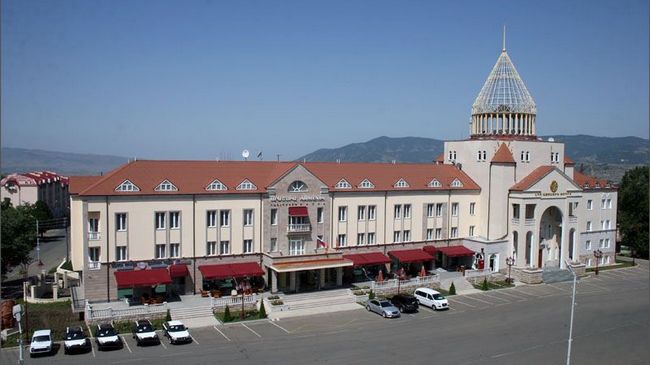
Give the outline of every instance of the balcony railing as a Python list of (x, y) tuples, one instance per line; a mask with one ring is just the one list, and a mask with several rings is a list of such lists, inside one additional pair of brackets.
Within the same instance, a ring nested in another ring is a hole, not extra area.
[(309, 224), (289, 224), (287, 229), (289, 233), (293, 233), (310, 232), (311, 230), (311, 225)]
[(520, 219), (518, 218), (512, 218), (512, 224), (518, 225), (520, 223)]
[(102, 267), (101, 266), (100, 262), (93, 261), (89, 261), (91, 262), (88, 262), (88, 269), (91, 270), (98, 270)]
[(524, 222), (524, 225), (527, 226), (531, 226), (535, 225), (535, 219), (533, 218), (526, 218)]
[(88, 232), (88, 240), (98, 240), (102, 237), (101, 236), (100, 232)]

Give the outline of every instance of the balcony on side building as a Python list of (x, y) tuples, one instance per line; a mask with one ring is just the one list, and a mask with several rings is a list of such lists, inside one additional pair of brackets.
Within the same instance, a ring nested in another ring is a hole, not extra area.
[(307, 223), (290, 223), (287, 228), (287, 232), (290, 233), (307, 233), (311, 232), (311, 224)]
[(100, 232), (90, 231), (92, 232), (88, 232), (88, 240), (99, 240), (101, 239), (101, 235)]

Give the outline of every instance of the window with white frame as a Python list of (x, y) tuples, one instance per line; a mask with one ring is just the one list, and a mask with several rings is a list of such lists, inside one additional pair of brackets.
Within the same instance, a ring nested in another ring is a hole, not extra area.
[(171, 258), (175, 258), (180, 257), (180, 244), (178, 243), (172, 243), (169, 245), (170, 249), (170, 256)]
[(610, 256), (608, 255), (606, 256), (605, 257), (605, 264), (610, 264)]
[(442, 229), (440, 228), (436, 228), (435, 231), (435, 239), (442, 239)]
[(600, 249), (604, 248), (604, 239), (600, 239), (599, 242), (599, 248), (602, 248)]
[(398, 204), (396, 205), (394, 205), (394, 218), (397, 219), (401, 218), (401, 210), (402, 206)]
[(338, 219), (340, 222), (344, 222), (347, 221), (347, 207), (345, 206), (342, 206), (338, 207)]
[(217, 242), (215, 241), (208, 241), (206, 245), (206, 253), (208, 256), (212, 256), (217, 255)]
[(605, 209), (606, 207), (606, 199), (602, 199), (601, 202), (601, 209)]
[(115, 188), (116, 193), (117, 192), (137, 192), (141, 190), (134, 184), (130, 181), (126, 180), (119, 185)]
[(458, 179), (457, 178), (453, 180), (450, 185), (452, 187), (458, 188), (463, 186), (462, 182)]
[(434, 234), (434, 230), (432, 228), (428, 228), (426, 231), (426, 240), (433, 240)]
[(585, 245), (585, 250), (587, 250), (588, 251), (592, 249), (591, 240), (586, 240)]
[(166, 258), (166, 245), (164, 244), (156, 244), (155, 247), (155, 258), (157, 259)]
[(358, 233), (357, 236), (357, 245), (364, 245), (365, 243), (365, 233)]
[(339, 234), (338, 237), (338, 245), (339, 247), (343, 247), (347, 246), (347, 238), (346, 234)]
[(230, 225), (230, 210), (221, 210), (220, 213), (220, 225), (221, 227), (225, 227)]
[(341, 179), (335, 186), (335, 188), (340, 189), (348, 189), (352, 188), (351, 184), (346, 180), (345, 179)]
[(244, 209), (243, 214), (243, 222), (244, 226), (249, 226), (253, 225), (253, 210), (251, 209)]
[(270, 212), (270, 224), (273, 225), (277, 225), (278, 223), (278, 218), (277, 209), (273, 208)]
[(607, 209), (612, 209), (612, 200), (613, 199), (609, 198), (607, 200), (606, 198), (606, 203)]
[(95, 234), (99, 232), (99, 219), (97, 218), (89, 218), (88, 221), (88, 232), (91, 233), (95, 233)]
[(125, 246), (117, 246), (116, 249), (116, 261), (124, 261), (128, 260), (127, 251), (127, 247)]
[(393, 242), (401, 242), (401, 231), (394, 231)]
[(126, 231), (127, 229), (127, 214), (125, 213), (117, 213), (116, 216), (116, 230), (119, 231)]
[(206, 188), (207, 191), (223, 191), (227, 190), (227, 187), (222, 183), (218, 180), (216, 179), (210, 183)]
[(477, 151), (477, 161), (479, 162), (483, 162), (487, 160), (487, 155), (485, 150), (481, 150)]
[(217, 218), (216, 220), (217, 214), (216, 210), (208, 210), (206, 213), (206, 223), (207, 227), (216, 227), (217, 223)]
[(253, 243), (252, 239), (246, 239), (244, 240), (243, 241), (243, 253), (252, 253), (253, 251)]
[(513, 219), (519, 219), (520, 217), (520, 205), (518, 204), (512, 204), (513, 208)]
[(458, 212), (459, 204), (460, 203), (454, 202), (451, 207), (451, 215), (454, 216), (458, 216)]
[(551, 163), (559, 163), (559, 153), (557, 152), (551, 152)]
[(88, 250), (88, 260), (91, 262), (99, 262), (101, 258), (101, 254), (100, 256), (101, 251), (100, 247), (89, 247)]
[(174, 191), (178, 191), (177, 187), (168, 180), (164, 180), (153, 190), (157, 191), (166, 192)]
[(469, 213), (471, 216), (475, 215), (475, 209), (476, 203), (474, 202), (470, 202), (469, 209)]
[(394, 185), (395, 188), (408, 188), (410, 185), (402, 178), (399, 179)]
[(435, 209), (435, 216), (437, 217), (441, 217), (443, 212), (443, 204), (441, 203), (437, 203)]
[(530, 162), (531, 160), (530, 152), (528, 151), (527, 150), (525, 155), (526, 159), (526, 162)]
[(219, 248), (219, 254), (222, 255), (226, 255), (230, 253), (230, 242), (226, 240), (222, 240), (224, 241), (220, 241)]
[(434, 204), (427, 204), (426, 207), (426, 211), (427, 217), (433, 217), (434, 215)]
[(458, 228), (456, 227), (452, 227), (451, 230), (451, 238), (455, 238), (458, 237)]
[(592, 223), (591, 221), (587, 221), (586, 224), (586, 231), (592, 231)]
[(375, 234), (374, 232), (371, 232), (367, 233), (367, 242), (370, 246), (370, 244), (375, 244)]
[(305, 253), (304, 242), (303, 240), (290, 240), (289, 243), (289, 254), (293, 256), (296, 255), (302, 255)]
[(411, 218), (411, 205), (409, 204), (405, 204), (403, 207), (403, 216), (406, 220), (407, 219)]
[(318, 207), (320, 208), (317, 208), (317, 223), (323, 223), (324, 221), (324, 209), (322, 207)]
[(277, 238), (271, 238), (270, 241), (270, 251), (273, 252), (277, 252), (278, 248), (277, 243)]
[(375, 205), (372, 205), (368, 206), (368, 220), (370, 220), (372, 221), (376, 219), (376, 207)]
[(601, 230), (605, 230), (606, 228), (606, 224), (604, 220), (601, 220)]
[(358, 220), (361, 221), (365, 220), (366, 218), (366, 206), (358, 206)]
[(407, 242), (411, 241), (411, 234), (410, 230), (404, 230), (402, 234), (402, 236), (403, 242)]
[(469, 228), (469, 236), (472, 237), (475, 235), (475, 227), (474, 225), (470, 225)]
[(373, 183), (369, 180), (368, 179), (364, 179), (358, 186), (359, 188), (368, 189), (373, 188), (375, 187)]
[(592, 210), (593, 208), (593, 202), (590, 198), (590, 200), (587, 200), (587, 210)]
[(246, 179), (240, 183), (237, 187), (236, 190), (256, 190), (257, 188), (250, 180)]
[(156, 212), (155, 215), (155, 226), (157, 230), (161, 230), (166, 228), (166, 213), (164, 212)]
[(442, 185), (437, 179), (433, 179), (429, 184), (429, 187), (438, 188), (442, 186)]
[(307, 190), (307, 186), (304, 182), (300, 181), (295, 181), (291, 183), (288, 189), (288, 191), (293, 193), (302, 192), (306, 192)]
[(450, 150), (448, 153), (448, 159), (452, 161), (456, 160), (457, 155), (455, 150)]
[(610, 220), (606, 220), (606, 225), (605, 223), (606, 229), (611, 229), (611, 222)]
[(179, 229), (180, 227), (180, 212), (176, 211), (177, 212), (171, 212), (169, 213), (170, 219), (170, 229)]

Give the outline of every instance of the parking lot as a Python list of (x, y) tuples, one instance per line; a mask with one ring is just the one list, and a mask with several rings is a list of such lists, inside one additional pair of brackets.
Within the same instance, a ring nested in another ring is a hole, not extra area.
[[(260, 320), (213, 327), (189, 328), (194, 342), (181, 345), (171, 345), (159, 330), (161, 344), (156, 346), (138, 347), (131, 335), (123, 335), (124, 348), (111, 351), (98, 351), (93, 339), (93, 350), (84, 354), (64, 355), (61, 347), (53, 355), (31, 359), (27, 356), (26, 363), (66, 363), (73, 362), (112, 364), (136, 362), (154, 358), (190, 364), (208, 362), (212, 359), (250, 362), (271, 360), (295, 363), (312, 362), (323, 358), (335, 361), (367, 363), (373, 361), (385, 362), (388, 357), (402, 358), (408, 363), (408, 358), (428, 349), (414, 348), (420, 341), (400, 345), (406, 353), (373, 351), (376, 345), (390, 343), (393, 334), (410, 334), (414, 332), (436, 338), (435, 343), (465, 343), (471, 335), (481, 337), (481, 331), (495, 331), (510, 338), (505, 329), (532, 325), (530, 321), (539, 321), (540, 332), (529, 351), (534, 353), (538, 347), (561, 348), (566, 345), (566, 329), (572, 282), (529, 285), (459, 296), (448, 297), (451, 309), (437, 312), (422, 306), (418, 312), (393, 319), (384, 319), (360, 306), (359, 310), (306, 317), (290, 318), (275, 322)], [(592, 307), (601, 316), (607, 316), (606, 311), (612, 306), (600, 304), (600, 297), (613, 298), (628, 295), (640, 302), (632, 309), (647, 308), (648, 294), (648, 266), (615, 270), (601, 271), (600, 275), (581, 279), (577, 287), (578, 306), (576, 312), (576, 349), (580, 348), (580, 335), (592, 342), (590, 331), (580, 326), (580, 321)], [(507, 362), (508, 354), (527, 344), (526, 339), (513, 333), (510, 342), (500, 341), (489, 346), (493, 356), (501, 355), (498, 362)], [(18, 354), (16, 349), (3, 351), (1, 363), (15, 363)], [(641, 320), (638, 325), (647, 332), (649, 322)], [(471, 352), (456, 355), (466, 362)], [(559, 338), (554, 328), (559, 328), (562, 333)], [(319, 351), (322, 347), (337, 351)], [(533, 313), (530, 308), (541, 308)], [(520, 341), (526, 342), (520, 346), (515, 345)], [(420, 356), (412, 359), (416, 364)], [(550, 331), (543, 331), (546, 325)], [(638, 292), (644, 293), (639, 299)]]

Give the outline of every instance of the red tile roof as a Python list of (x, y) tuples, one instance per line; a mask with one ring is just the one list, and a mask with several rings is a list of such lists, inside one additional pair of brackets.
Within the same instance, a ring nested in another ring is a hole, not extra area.
[(505, 143), (501, 143), (499, 147), (493, 157), (491, 161), (493, 163), (510, 163), (514, 164), (516, 163), (511, 151), (510, 150), (506, 145)]
[(565, 155), (564, 158), (564, 164), (567, 165), (575, 165), (575, 163), (572, 159)]
[(68, 185), (68, 177), (63, 176), (51, 171), (38, 171), (34, 172), (22, 173), (17, 173), (11, 174), (0, 180), (0, 185), (4, 186), (6, 183), (11, 182), (20, 186), (33, 186), (55, 182), (59, 182), (64, 185)]
[(69, 194), (77, 194), (98, 181), (103, 177), (101, 176), (71, 176), (70, 181)]
[[(85, 196), (125, 195), (204, 194), (233, 194), (266, 192), (266, 188), (300, 164), (322, 181), (333, 191), (373, 191), (396, 190), (480, 190), (479, 186), (466, 174), (453, 165), (417, 164), (311, 162), (304, 163), (288, 162), (240, 161), (168, 161), (141, 160), (128, 163), (101, 177), (72, 177), (73, 193)], [(138, 187), (140, 191), (130, 192), (116, 192), (115, 189), (127, 179)], [(166, 192), (153, 190), (164, 180), (168, 180), (177, 187), (178, 191)], [(216, 191), (207, 191), (206, 187), (215, 180), (219, 180), (228, 190)], [(243, 180), (248, 180), (255, 185), (255, 190), (235, 190)], [(343, 178), (352, 185), (352, 189), (335, 189), (336, 185)], [(366, 178), (374, 184), (374, 188), (366, 189), (357, 187)], [(403, 178), (410, 187), (398, 188), (394, 187), (395, 183)], [(433, 188), (427, 185), (435, 178), (441, 183), (441, 187)], [(450, 187), (450, 183), (456, 179), (463, 183), (462, 187)]]
[(440, 154), (434, 159), (434, 162), (444, 162), (444, 152)]
[(553, 166), (540, 166), (534, 170), (527, 176), (511, 187), (510, 190), (515, 191), (525, 191), (551, 172), (557, 169)]
[(575, 170), (574, 175), (574, 180), (581, 188), (586, 189), (599, 189), (608, 188), (610, 189), (615, 187), (611, 185), (609, 181), (605, 179), (599, 179), (581, 173)]

